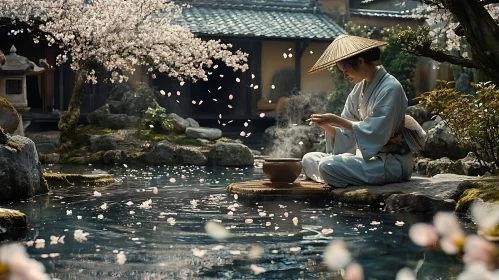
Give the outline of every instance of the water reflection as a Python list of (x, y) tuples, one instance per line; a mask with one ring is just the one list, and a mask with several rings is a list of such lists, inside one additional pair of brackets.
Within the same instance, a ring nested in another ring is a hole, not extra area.
[[(415, 268), (422, 265), (418, 272), (421, 279), (447, 279), (462, 268), (458, 260), (438, 252), (428, 252), (412, 244), (407, 235), (410, 224), (428, 220), (432, 217), (402, 213), (394, 214), (326, 202), (314, 203), (295, 201), (274, 201), (243, 203), (226, 193), (226, 186), (230, 183), (264, 178), (262, 170), (255, 168), (211, 168), (205, 167), (137, 166), (133, 167), (117, 166), (105, 170), (118, 178), (117, 183), (104, 187), (81, 185), (66, 187), (53, 186), (50, 195), (41, 196), (29, 201), (11, 204), (7, 206), (27, 213), (30, 227), (18, 237), (25, 240), (46, 239), (46, 248), (29, 247), (28, 252), (46, 265), (52, 276), (61, 279), (167, 279), (230, 278), (295, 279), (334, 279), (339, 272), (328, 272), (322, 262), (322, 254), (329, 240), (316, 234), (326, 227), (335, 231), (325, 237), (344, 239), (353, 256), (365, 269), (366, 279), (394, 279), (395, 273), (404, 266)], [(211, 220), (219, 220), (231, 232), (231, 238), (224, 241), (214, 240), (205, 233), (204, 224)], [(94, 166), (49, 166), (48, 170), (72, 173), (93, 171)], [(253, 261), (246, 256), (253, 244), (260, 244), (265, 249), (262, 258)], [(87, 241), (77, 242), (73, 236), (75, 230), (88, 231)], [(250, 268), (251, 263), (262, 267), (268, 272), (255, 276)], [(49, 245), (52, 236), (65, 236), (65, 244)], [(126, 263), (118, 266), (116, 257), (119, 251), (125, 251)], [(207, 250), (202, 258), (193, 255), (193, 249)], [(61, 253), (57, 258), (41, 258), (42, 254)], [(404, 221), (404, 226), (395, 226), (396, 221)], [(153, 193), (153, 187), (158, 187), (158, 194)], [(93, 196), (96, 190), (102, 196)], [(149, 207), (143, 202), (152, 201)]]

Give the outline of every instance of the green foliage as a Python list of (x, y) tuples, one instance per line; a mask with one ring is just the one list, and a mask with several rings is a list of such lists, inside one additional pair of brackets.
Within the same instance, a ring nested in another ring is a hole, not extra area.
[(156, 104), (156, 108), (148, 108), (144, 113), (144, 115), (141, 121), (141, 130), (145, 130), (145, 131), (149, 130), (156, 134), (170, 134), (173, 130), (173, 123), (171, 119), (169, 119), (167, 114), (166, 109)]
[(449, 127), (451, 131), (457, 139), (459, 145), (470, 147), (481, 161), (493, 162), (498, 169), (499, 166), (499, 91), (493, 83), (489, 82), (476, 84), (470, 83), (476, 90), (476, 94), (464, 94), (457, 91), (453, 88), (452, 82), (437, 80), (439, 84), (433, 91), (424, 94), (417, 98), (422, 106), (433, 107), (433, 113), (441, 117)]
[[(414, 80), (417, 61), (417, 57), (403, 52), (403, 47), (399, 39), (399, 34), (403, 29), (399, 25), (382, 29), (369, 26), (359, 26), (349, 21), (345, 26), (347, 33), (352, 35), (384, 41), (389, 43), (382, 51), (380, 61), (387, 71), (399, 80), (403, 87), (408, 97), (410, 103), (415, 96), (414, 89)], [(336, 88), (329, 96), (328, 111), (337, 114), (341, 114), (346, 99), (348, 95), (353, 88), (354, 84), (343, 78), (343, 73), (336, 67), (331, 68), (332, 81)]]
[(401, 47), (401, 51), (405, 54), (411, 54), (415, 55), (420, 56), (428, 50), (436, 51), (438, 52), (445, 53), (444, 50), (432, 45), (433, 39), (430, 35), (430, 26), (419, 26), (416, 31), (411, 29), (405, 30), (401, 30), (398, 35), (398, 41)]

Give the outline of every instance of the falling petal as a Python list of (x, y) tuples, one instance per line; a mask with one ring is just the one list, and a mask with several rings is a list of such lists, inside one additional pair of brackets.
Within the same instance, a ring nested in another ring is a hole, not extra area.
[(313, 54), (313, 51), (310, 51), (310, 54)]
[(149, 125), (150, 128), (154, 128), (154, 125), (152, 124)]
[(222, 78), (224, 78), (224, 75), (222, 74), (219, 76)]
[(270, 99), (268, 103), (272, 103), (272, 101)]
[(183, 81), (181, 83), (180, 81), (180, 86), (182, 86), (186, 83)]
[(343, 240), (335, 240), (326, 247), (324, 255), (324, 260), (329, 268), (333, 270), (335, 269), (342, 268), (349, 264), (351, 260), (351, 255), (346, 246)]
[(180, 94), (180, 91), (177, 91), (177, 96), (180, 96), (181, 92)]
[(293, 223), (296, 227), (298, 224), (298, 218), (296, 217), (295, 216), (292, 220)]
[(252, 79), (256, 78), (255, 77), (255, 75), (253, 74), (251, 74)]
[(192, 248), (193, 255), (197, 257), (201, 258), (205, 255), (207, 251), (205, 250), (200, 250), (196, 248), (194, 248), (193, 250)]
[(240, 78), (236, 78), (236, 82), (240, 83), (238, 82), (240, 82)]
[(227, 107), (232, 109), (233, 107), (231, 105), (227, 105), (229, 106)]
[(218, 89), (219, 90), (223, 87), (221, 86), (219, 86)]
[(101, 214), (100, 214), (96, 217), (99, 219), (104, 219), (104, 216)]
[(361, 265), (357, 263), (353, 263), (349, 265), (348, 266), (346, 270), (344, 279), (349, 280), (364, 280), (364, 274), (363, 269)]
[(253, 223), (253, 219), (247, 219), (246, 218), (245, 223), (249, 224)]
[(396, 280), (416, 280), (416, 278), (412, 270), (406, 267), (399, 270), (396, 275)]
[(176, 182), (176, 179), (175, 178), (171, 178), (170, 177), (169, 182), (174, 183)]
[(274, 89), (275, 89), (275, 85), (272, 85), (271, 88)]
[(195, 106), (196, 102), (195, 100), (194, 100), (192, 100), (192, 104), (194, 104)]
[(262, 113), (259, 115), (260, 117), (261, 118), (265, 117), (265, 113)]
[(233, 99), (233, 95), (231, 95), (233, 94), (229, 95), (229, 100), (232, 100)]
[(93, 195), (99, 197), (101, 196), (101, 193), (97, 191), (94, 191)]
[(396, 221), (395, 225), (398, 226), (403, 226), (405, 223), (402, 221)]
[(327, 235), (333, 233), (333, 229), (329, 228), (322, 229), (322, 234)]
[(217, 102), (217, 99), (213, 99), (213, 101)]
[(244, 124), (245, 128), (246, 127), (249, 125), (246, 121)]
[(253, 87), (255, 90), (258, 89), (259, 86), (257, 85), (256, 85)]
[(238, 195), (237, 194), (233, 194), (235, 195), (233, 196), (236, 201), (238, 199)]
[(107, 203), (105, 203), (100, 206), (100, 207), (102, 210), (106, 210), (108, 207), (107, 208)]
[(290, 58), (294, 57), (292, 56), (294, 55), (290, 53), (288, 56)]
[(262, 267), (260, 267), (255, 264), (251, 264), (250, 267), (254, 273), (256, 275), (260, 275), (258, 274), (265, 273), (266, 271), (266, 269)]
[(218, 67), (218, 65), (214, 65), (213, 68), (213, 69), (217, 69)]
[(67, 210), (66, 213), (66, 215), (72, 215), (72, 210)]
[(303, 141), (301, 141), (297, 144), (302, 145), (304, 144)]
[(297, 252), (301, 250), (301, 247), (291, 247), (290, 250), (292, 252)]
[(240, 136), (243, 137), (247, 134), (243, 131), (241, 131)]
[(171, 97), (172, 93), (171, 95), (171, 92), (168, 92), (168, 97)]
[(153, 187), (153, 191), (152, 189), (153, 193), (154, 194), (158, 194), (158, 188), (157, 187)]
[(162, 95), (166, 95), (165, 91), (164, 90), (160, 90), (160, 94)]
[(285, 53), (283, 53), (283, 57), (286, 59), (287, 58), (287, 54)]
[(223, 226), (219, 223), (211, 221), (209, 221), (205, 226), (205, 231), (213, 238), (219, 240), (223, 240), (228, 238), (229, 236), (229, 231)]
[(200, 100), (198, 104), (199, 105), (201, 105), (203, 102), (203, 100)]

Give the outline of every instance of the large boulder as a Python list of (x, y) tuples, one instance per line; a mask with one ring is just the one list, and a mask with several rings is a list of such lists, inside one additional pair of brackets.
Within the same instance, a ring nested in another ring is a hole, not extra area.
[(424, 107), (419, 105), (408, 106), (406, 113), (414, 118), (419, 124), (423, 124), (423, 123), (431, 120), (432, 114), (432, 109), (428, 107)]
[(331, 192), (330, 196), (333, 201), (359, 205), (369, 205), (374, 208), (378, 208), (381, 203), (385, 205), (387, 211), (414, 212), (421, 212), (434, 213), (440, 211), (452, 211), (456, 206), (456, 202), (468, 187), (466, 181), (475, 179), (475, 177), (451, 174), (439, 174), (432, 177), (419, 177), (413, 176), (410, 181), (404, 182), (387, 184), (382, 186), (369, 185), (361, 186), (350, 186), (346, 188), (339, 188), (335, 189)]
[(414, 169), (418, 174), (429, 176), (433, 176), (439, 174), (445, 173), (449, 173), (461, 175), (473, 176), (484, 175), (487, 170), (485, 166), (480, 165), (475, 155), (471, 151), (466, 157), (458, 160), (451, 160), (446, 157), (434, 160), (427, 158), (423, 158), (419, 159), (415, 162)]
[(30, 134), (29, 134), (25, 136), (29, 138), (35, 143), (36, 149), (39, 155), (47, 153), (52, 153), (57, 151), (58, 149), (58, 142), (60, 133), (58, 131), (54, 131), (52, 132), (46, 132)]
[(185, 119), (174, 113), (170, 113), (169, 115), (168, 113), (168, 118), (172, 121), (174, 129), (175, 132), (182, 133), (182, 134), (186, 132), (186, 128), (190, 126), (190, 122)]
[[(44, 180), (41, 166), (34, 142), (28, 138), (19, 135), (11, 136), (7, 135), (8, 145), (0, 145), (0, 201), (5, 201), (7, 202), (30, 198), (35, 195), (47, 193), (49, 190), (45, 180)], [(17, 144), (20, 151), (11, 145)]]
[(87, 115), (87, 121), (91, 124), (98, 125), (105, 120), (109, 114), (110, 116), (110, 108), (109, 104), (106, 104), (101, 107), (95, 110)]
[(193, 139), (202, 138), (211, 140), (215, 140), (221, 137), (222, 136), (222, 132), (220, 129), (216, 128), (212, 128), (198, 127), (199, 128), (192, 127), (188, 127), (185, 131), (186, 136)]
[(231, 143), (217, 142), (210, 151), (211, 158), (214, 165), (221, 166), (252, 166), (254, 163), (254, 158), (252, 153), (250, 149), (246, 146), (241, 144)]
[(133, 116), (129, 116), (125, 114), (109, 114), (109, 115), (102, 119), (100, 123), (99, 124), (100, 127), (114, 129), (121, 129), (125, 128), (130, 125), (136, 123), (137, 123), (141, 120), (137, 117)]
[(188, 120), (189, 126), (189, 127), (198, 128), (200, 127), (199, 123), (195, 120), (192, 118), (186, 118), (187, 122)]
[(117, 112), (141, 118), (144, 112), (149, 108), (156, 108), (156, 102), (154, 90), (146, 84), (131, 85), (127, 83), (118, 83), (110, 90), (109, 95), (107, 102), (115, 101), (119, 101), (121, 105), (114, 103), (112, 107), (120, 110)]
[(428, 130), (428, 137), (426, 142), (425, 151), (423, 152), (423, 156), (435, 159), (446, 157), (453, 160), (462, 158), (466, 156), (471, 150), (457, 146), (457, 139), (453, 135), (450, 130), (443, 120), (434, 127)]
[(176, 149), (176, 153), (178, 161), (181, 164), (202, 166), (207, 165), (208, 161), (208, 159), (202, 152), (197, 149), (189, 147), (185, 147), (181, 146)]
[(92, 152), (103, 151), (115, 150), (118, 146), (116, 141), (112, 136), (108, 135), (91, 135), (90, 138), (91, 150)]
[(262, 138), (262, 143), (272, 157), (287, 158), (302, 158), (307, 153), (313, 151), (316, 149), (322, 149), (319, 144), (324, 138), (324, 130), (317, 126), (303, 125), (299, 125), (297, 126), (292, 126), (284, 128), (279, 128), (275, 126), (272, 126), (266, 129)]
[(18, 113), (16, 109), (4, 98), (0, 97), (0, 127), (3, 127), (5, 131), (6, 132), (11, 134), (15, 132), (18, 127), (20, 120), (20, 118)]
[(143, 158), (147, 163), (152, 164), (169, 164), (173, 162), (175, 158), (175, 152), (174, 148), (170, 142), (166, 140), (159, 142), (149, 150), (143, 154)]

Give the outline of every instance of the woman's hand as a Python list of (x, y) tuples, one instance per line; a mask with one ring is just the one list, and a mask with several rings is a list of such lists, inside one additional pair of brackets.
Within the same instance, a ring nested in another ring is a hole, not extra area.
[(338, 116), (334, 114), (328, 113), (324, 114), (315, 114), (311, 115), (311, 117), (310, 121), (320, 126), (321, 127), (332, 124), (334, 124), (337, 122)]

